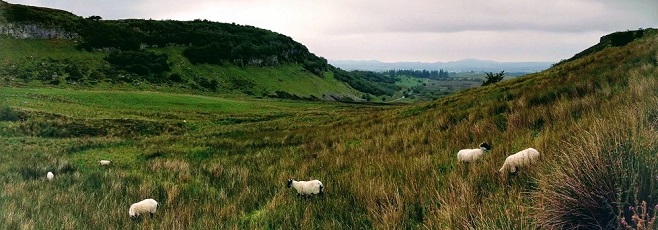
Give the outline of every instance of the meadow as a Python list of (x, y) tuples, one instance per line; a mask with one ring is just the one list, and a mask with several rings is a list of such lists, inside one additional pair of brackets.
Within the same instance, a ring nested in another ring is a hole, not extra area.
[[(3, 87), (0, 91), (0, 209), (0, 228), (10, 229), (452, 229), (617, 228), (640, 228), (651, 224), (658, 202), (658, 83), (658, 36), (649, 36), (622, 47), (612, 47), (569, 62), (559, 64), (546, 71), (504, 81), (484, 87), (471, 88), (428, 102), (406, 105), (373, 105), (204, 96), (179, 93), (108, 89), (70, 89), (43, 87)], [(499, 174), (499, 170), (507, 155), (532, 146), (543, 154), (536, 167), (521, 168), (516, 175)], [(284, 186), (288, 177), (300, 180), (319, 179), (326, 185), (324, 196), (303, 198)], [(153, 219), (132, 220), (128, 216), (129, 204), (151, 197), (162, 204)], [(494, 146), (480, 161), (468, 164), (456, 162), (455, 154), (461, 148), (473, 148), (485, 141)], [(113, 160), (111, 167), (100, 167), (97, 162), (102, 159)], [(45, 181), (47, 171), (55, 172), (55, 181)]]

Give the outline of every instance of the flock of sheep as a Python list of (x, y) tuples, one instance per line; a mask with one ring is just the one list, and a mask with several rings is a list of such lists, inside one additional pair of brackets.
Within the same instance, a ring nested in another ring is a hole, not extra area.
[[(149, 214), (152, 218), (159, 206), (158, 202), (153, 199), (146, 199), (139, 202), (132, 204), (129, 209), (129, 216), (132, 218), (136, 218), (142, 215)], [(54, 180), (54, 173), (50, 171), (46, 175), (46, 179), (50, 181)], [(100, 160), (99, 163), (102, 166), (109, 166), (112, 161), (106, 160)]]
[[(501, 174), (507, 171), (510, 173), (515, 173), (519, 167), (523, 167), (528, 166), (535, 163), (540, 157), (540, 153), (536, 149), (532, 148), (528, 148), (518, 152), (507, 157), (499, 171)], [(473, 162), (479, 159), (484, 153), (486, 151), (490, 150), (491, 146), (485, 142), (480, 144), (480, 148), (474, 149), (463, 149), (458, 151), (457, 155), (458, 161), (465, 162)]]
[[(499, 171), (501, 173), (508, 171), (511, 173), (515, 173), (519, 167), (529, 166), (538, 160), (540, 154), (535, 148), (527, 148), (512, 155), (508, 156)], [(305, 181), (298, 181), (290, 178), (287, 182), (287, 188), (293, 188), (297, 191), (298, 195), (306, 196), (317, 195), (322, 195), (324, 187), (321, 181), (317, 180)], [(129, 209), (129, 216), (132, 218), (136, 218), (148, 214), (153, 217), (159, 206), (158, 202), (153, 199), (145, 199), (143, 200), (132, 204)], [(463, 149), (457, 152), (457, 157), (458, 161), (465, 162), (473, 162), (477, 160), (487, 151), (491, 149), (491, 146), (485, 142), (486, 143), (481, 143), (477, 149)], [(112, 161), (106, 160), (100, 160), (99, 163), (102, 166), (109, 166)], [(54, 174), (48, 171), (46, 177), (49, 181), (54, 179)]]
[[(297, 181), (293, 179), (289, 179), (287, 183), (288, 188), (292, 187), (296, 189), (299, 195), (308, 196), (317, 194), (322, 195), (323, 193), (323, 186), (322, 182), (318, 180), (304, 181)], [(152, 199), (145, 199), (141, 201), (132, 204), (129, 209), (129, 216), (132, 218), (137, 218), (143, 215), (149, 214), (151, 219), (156, 212), (159, 204), (156, 200)], [(55, 176), (53, 172), (49, 171), (46, 175), (46, 179), (49, 181), (53, 181)], [(112, 161), (106, 160), (100, 160), (99, 163), (102, 166), (109, 166)]]

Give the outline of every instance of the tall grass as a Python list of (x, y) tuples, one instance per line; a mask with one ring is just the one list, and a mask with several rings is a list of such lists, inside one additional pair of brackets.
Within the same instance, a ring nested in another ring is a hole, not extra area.
[(630, 102), (611, 113), (593, 119), (591, 125), (579, 126), (580, 134), (566, 141), (561, 150), (561, 158), (554, 167), (555, 169), (539, 178), (539, 190), (534, 194), (538, 225), (546, 229), (597, 228), (609, 229), (623, 227), (620, 223), (632, 223), (632, 209), (642, 203), (649, 204), (650, 211), (654, 211), (653, 207), (658, 204), (656, 186), (658, 171), (658, 161), (654, 158), (658, 152), (658, 135), (655, 115), (658, 111), (654, 106), (658, 99), (654, 89), (658, 83), (655, 67), (645, 68), (646, 71), (630, 73), (632, 78), (629, 83), (629, 93), (622, 98)]

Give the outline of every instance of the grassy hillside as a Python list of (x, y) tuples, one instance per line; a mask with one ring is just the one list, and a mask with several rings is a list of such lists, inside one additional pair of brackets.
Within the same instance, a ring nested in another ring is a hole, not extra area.
[[(56, 89), (47, 87), (1, 88), (0, 93), (0, 180), (4, 184), (0, 193), (1, 225), (9, 229), (204, 229), (227, 228), (256, 229), (391, 229), (525, 229), (534, 228), (561, 229), (575, 226), (610, 229), (628, 224), (636, 228), (641, 218), (651, 219), (658, 203), (658, 108), (658, 36), (654, 33), (622, 46), (612, 47), (555, 66), (547, 71), (464, 91), (427, 103), (392, 107), (331, 104), (315, 102), (285, 102), (268, 99), (255, 100), (225, 99), (177, 93)], [(523, 168), (515, 175), (499, 175), (498, 171), (507, 155), (532, 146), (544, 155), (534, 168)], [(324, 196), (307, 199), (296, 196), (295, 191), (284, 187), (289, 177), (322, 180), (326, 188)], [(154, 219), (131, 220), (126, 213), (130, 204), (145, 198), (154, 198), (162, 204)], [(457, 163), (455, 155), (459, 149), (475, 147), (485, 140), (494, 146), (479, 162), (469, 164)], [(100, 159), (109, 159), (114, 162), (108, 169), (97, 166)], [(47, 171), (54, 171), (56, 180), (48, 182), (44, 179)]]
[(3, 51), (0, 55), (0, 75), (3, 85), (50, 85), (62, 88), (78, 87), (102, 89), (109, 88), (130, 88), (218, 95), (240, 95), (255, 97), (272, 97), (315, 100), (322, 99), (354, 101), (368, 96), (392, 95), (397, 88), (394, 84), (362, 77), (359, 73), (346, 72), (328, 65), (326, 59), (316, 56), (303, 45), (284, 35), (271, 31), (248, 26), (202, 20), (187, 21), (130, 19), (124, 20), (104, 20), (99, 16), (83, 18), (61, 10), (13, 4), (0, 1), (0, 46)]
[[(64, 88), (120, 88), (147, 89), (156, 90), (161, 87), (166, 91), (174, 91), (224, 95), (239, 94), (263, 97), (271, 96), (277, 91), (283, 91), (303, 97), (313, 97), (322, 98), (322, 94), (349, 95), (360, 96), (360, 92), (333, 78), (332, 74), (328, 73), (321, 77), (311, 74), (298, 65), (292, 64), (268, 67), (239, 67), (231, 65), (223, 66), (204, 64), (193, 65), (186, 59), (182, 57), (181, 50), (176, 48), (152, 48), (148, 50), (154, 53), (167, 55), (172, 70), (159, 80), (151, 78), (132, 76), (128, 73), (113, 71), (109, 65), (104, 59), (108, 53), (102, 52), (88, 52), (75, 49), (73, 41), (64, 40), (29, 40), (5, 38), (0, 38), (0, 46), (4, 48), (0, 56), (0, 72), (1, 84), (8, 86), (40, 85)], [(173, 76), (177, 76), (178, 80), (170, 80)]]

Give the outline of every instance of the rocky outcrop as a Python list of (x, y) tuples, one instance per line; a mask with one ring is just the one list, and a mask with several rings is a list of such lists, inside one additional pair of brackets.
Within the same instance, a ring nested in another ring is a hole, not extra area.
[(42, 26), (34, 24), (5, 23), (0, 23), (0, 34), (9, 36), (14, 38), (25, 39), (73, 39), (78, 38), (78, 34), (71, 32), (65, 30), (60, 28), (49, 28)]

